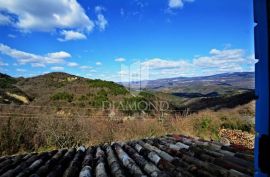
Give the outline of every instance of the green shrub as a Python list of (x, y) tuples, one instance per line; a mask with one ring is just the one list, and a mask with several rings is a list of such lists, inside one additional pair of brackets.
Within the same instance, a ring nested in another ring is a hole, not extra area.
[(48, 86), (53, 87), (60, 88), (66, 85), (64, 84), (66, 83), (60, 82), (51, 82), (53, 83), (49, 83)]
[(150, 100), (148, 101), (156, 99), (155, 95), (151, 93), (143, 91), (144, 92), (140, 92), (139, 95), (140, 96), (146, 99), (146, 100)]
[(51, 98), (51, 99), (56, 100), (64, 100), (70, 102), (74, 101), (73, 100), (74, 95), (73, 97), (73, 95), (66, 92), (61, 92), (54, 94)]
[(107, 96), (108, 96), (107, 92), (103, 89), (99, 91), (98, 91), (96, 95), (93, 100), (95, 101), (90, 102), (90, 105), (97, 107), (105, 106), (103, 105), (109, 101), (107, 100), (109, 100)]
[(254, 125), (250, 122), (249, 121), (242, 118), (234, 117), (229, 117), (231, 118), (226, 117), (222, 117), (221, 119), (222, 121), (221, 128), (236, 130), (240, 130), (248, 132), (253, 133), (255, 132), (254, 127)]
[(113, 82), (108, 81), (104, 81), (97, 79), (95, 80), (90, 80), (89, 82), (89, 86), (91, 87), (102, 88), (106, 89), (105, 88), (109, 90), (110, 94), (117, 95), (123, 95), (128, 93), (128, 92), (124, 86), (117, 84)]
[(202, 117), (204, 118), (199, 118), (197, 122), (196, 121), (194, 127), (197, 134), (197, 135), (204, 138), (210, 135), (212, 139), (218, 139), (218, 133), (219, 127), (219, 123), (214, 121), (212, 118), (206, 117)]
[(8, 88), (12, 86), (12, 85), (16, 83), (16, 80), (10, 77), (0, 77), (0, 88)]
[(84, 101), (88, 100), (87, 96), (83, 95), (82, 94), (79, 98), (79, 101)]

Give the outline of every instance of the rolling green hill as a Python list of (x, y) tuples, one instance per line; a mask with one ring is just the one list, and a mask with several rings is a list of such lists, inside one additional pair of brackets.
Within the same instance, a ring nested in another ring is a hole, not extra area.
[(30, 104), (33, 105), (54, 105), (61, 104), (61, 106), (100, 106), (102, 101), (121, 100), (126, 97), (129, 97), (130, 95), (126, 89), (122, 86), (118, 84), (111, 82), (99, 80), (94, 80), (76, 76), (65, 73), (56, 72), (58, 73), (51, 73), (35, 77), (29, 78), (22, 78), (15, 80), (18, 81), (14, 84), (24, 92), (29, 94), (33, 99)]
[[(179, 84), (169, 86), (163, 85), (161, 89), (148, 88), (141, 92), (135, 91), (130, 92), (122, 85), (108, 81), (89, 79), (60, 72), (55, 72), (47, 74), (28, 78), (14, 78), (4, 74), (0, 74), (0, 104), (10, 104), (14, 105), (18, 104), (23, 105), (58, 108), (58, 112), (60, 107), (77, 108), (106, 108), (119, 109), (123, 112), (128, 114), (144, 112), (155, 112), (159, 105), (159, 101), (167, 102), (169, 110), (182, 110), (188, 108), (199, 110), (207, 108), (211, 108), (215, 109), (225, 107), (233, 107), (240, 104), (244, 104), (254, 99), (254, 90), (247, 88), (239, 88), (235, 86), (231, 86), (217, 83), (218, 78), (217, 77), (213, 85), (205, 83), (205, 78), (201, 79), (196, 78), (197, 82), (187, 85), (178, 81)], [(142, 105), (138, 105), (144, 102), (150, 103), (152, 104), (142, 111)], [(138, 107), (131, 107), (136, 103)], [(247, 83), (250, 80), (242, 81)], [(232, 83), (233, 78), (229, 79)], [(228, 78), (231, 76), (225, 76)]]

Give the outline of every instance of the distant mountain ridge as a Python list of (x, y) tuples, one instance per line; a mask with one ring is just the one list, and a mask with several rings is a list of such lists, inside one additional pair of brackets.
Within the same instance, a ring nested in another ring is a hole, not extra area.
[(232, 73), (226, 73), (207, 76), (191, 77), (178, 77), (143, 81), (139, 82), (123, 83), (123, 85), (131, 90), (147, 90), (155, 93), (158, 97), (163, 98), (170, 101), (175, 107), (175, 109), (180, 109), (191, 108), (195, 110), (199, 110), (207, 108), (219, 109), (223, 107), (233, 107), (239, 104), (244, 104), (255, 98), (254, 90), (255, 86), (255, 72), (234, 72)]
[[(232, 72), (234, 73), (229, 73), (217, 74), (208, 76), (188, 77), (180, 77), (168, 78), (152, 80), (144, 80), (140, 82), (131, 82), (130, 84), (132, 89), (139, 89), (141, 85), (142, 85), (144, 89), (159, 91), (164, 89), (169, 88), (185, 87), (190, 86), (195, 84), (198, 85), (214, 85), (227, 86), (239, 89), (254, 89), (255, 85), (255, 73), (253, 72)], [(122, 84), (125, 85), (123, 86), (129, 87), (129, 83), (126, 82)]]

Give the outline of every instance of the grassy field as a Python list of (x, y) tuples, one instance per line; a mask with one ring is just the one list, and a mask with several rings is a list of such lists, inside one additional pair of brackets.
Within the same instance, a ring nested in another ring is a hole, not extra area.
[(119, 141), (163, 135), (173, 133), (199, 137), (206, 139), (220, 140), (219, 130), (223, 128), (230, 129), (234, 129), (246, 131), (254, 134), (254, 102), (231, 109), (224, 109), (217, 111), (206, 110), (186, 116), (172, 117), (167, 116), (162, 119), (152, 118), (146, 118), (142, 116), (136, 119), (128, 120), (124, 117), (116, 120), (109, 119), (108, 117), (96, 119), (98, 118), (58, 118), (45, 115), (42, 115), (38, 118), (15, 117), (11, 116), (1, 120), (0, 127), (0, 151), (2, 154), (11, 154), (28, 151), (39, 151), (47, 149), (59, 148), (77, 146), (82, 144), (88, 146), (103, 143), (109, 143), (115, 141)]

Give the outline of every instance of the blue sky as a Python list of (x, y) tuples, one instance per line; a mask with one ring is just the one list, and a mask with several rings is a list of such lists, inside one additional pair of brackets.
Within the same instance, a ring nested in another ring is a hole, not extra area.
[(28, 77), (55, 71), (67, 72), (85, 77), (117, 81), (125, 80), (128, 75), (137, 75), (142, 72), (141, 79), (152, 79), (183, 76), (197, 76), (239, 71), (254, 71), (253, 21), (252, 0), (239, 1), (231, 0), (124, 0), (34, 0), (0, 0), (0, 71), (14, 76), (23, 76)]

